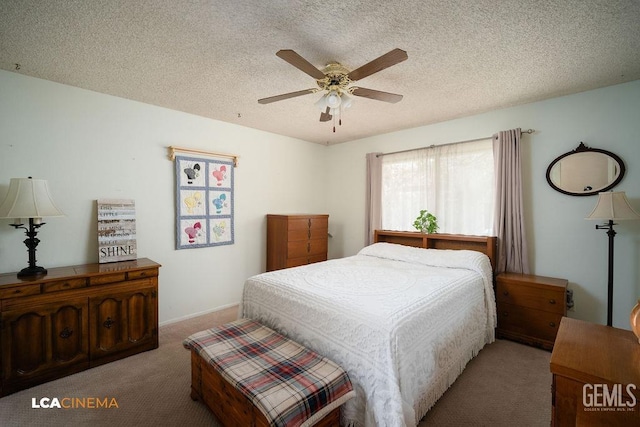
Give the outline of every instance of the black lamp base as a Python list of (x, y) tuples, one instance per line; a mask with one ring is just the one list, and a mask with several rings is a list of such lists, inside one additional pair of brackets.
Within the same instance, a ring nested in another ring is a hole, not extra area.
[(613, 295), (614, 250), (614, 238), (617, 233), (612, 226), (617, 225), (613, 220), (609, 220), (607, 224), (603, 225), (596, 225), (596, 229), (606, 229), (608, 237), (608, 272), (607, 313), (607, 326), (612, 326), (612, 317)]
[(31, 277), (44, 275), (48, 274), (45, 268), (36, 265), (36, 248), (40, 241), (37, 237), (37, 230), (46, 223), (40, 222), (36, 223), (33, 218), (29, 218), (29, 226), (28, 228), (21, 224), (9, 224), (17, 229), (20, 228), (24, 229), (27, 237), (24, 242), (28, 249), (29, 261), (28, 266), (20, 271), (17, 275), (19, 277)]
[(27, 267), (23, 269), (19, 272), (17, 273), (17, 277), (21, 278), (26, 277), (30, 277), (46, 275), (47, 274), (47, 270), (43, 267), (39, 266), (36, 266), (32, 267)]

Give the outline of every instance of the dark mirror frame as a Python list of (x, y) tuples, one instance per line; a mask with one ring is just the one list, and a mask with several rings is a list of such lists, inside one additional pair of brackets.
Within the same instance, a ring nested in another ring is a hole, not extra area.
[[(598, 193), (608, 191), (617, 185), (623, 178), (626, 170), (624, 163), (620, 157), (613, 153), (606, 150), (586, 147), (582, 141), (575, 150), (563, 154), (551, 162), (546, 171), (546, 179), (548, 183), (552, 188), (561, 193), (573, 196), (586, 196), (597, 195)], [(604, 154), (610, 157), (618, 163), (620, 171), (617, 178), (611, 183), (605, 187), (589, 192), (584, 192), (580, 193), (572, 192), (560, 188), (553, 183), (551, 179), (551, 171), (554, 165), (564, 158), (577, 153), (583, 153), (586, 152), (592, 152)]]

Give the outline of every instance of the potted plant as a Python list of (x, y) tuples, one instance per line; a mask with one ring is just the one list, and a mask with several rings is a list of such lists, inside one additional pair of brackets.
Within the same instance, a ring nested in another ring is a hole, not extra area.
[(438, 230), (437, 220), (436, 216), (430, 213), (426, 210), (420, 210), (420, 213), (414, 222), (413, 225), (417, 230), (423, 233), (430, 234), (436, 233), (437, 228)]

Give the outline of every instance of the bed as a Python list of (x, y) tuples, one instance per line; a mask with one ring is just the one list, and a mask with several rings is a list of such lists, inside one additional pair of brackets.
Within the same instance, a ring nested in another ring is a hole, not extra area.
[(364, 248), (354, 256), (256, 275), (245, 282), (239, 316), (254, 319), (336, 362), (346, 370), (356, 390), (356, 396), (342, 407), (341, 424), (349, 426), (415, 426), (460, 374), (466, 365), (486, 344), (493, 342), (496, 319), (492, 267), (495, 256), (495, 237), (487, 237), (380, 231), (375, 232), (375, 243)]

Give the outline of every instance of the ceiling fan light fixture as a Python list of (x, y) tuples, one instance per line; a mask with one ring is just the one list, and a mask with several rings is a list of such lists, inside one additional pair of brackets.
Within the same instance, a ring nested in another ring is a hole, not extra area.
[(327, 99), (326, 101), (327, 95), (322, 95), (322, 96), (314, 105), (321, 111), (325, 111), (327, 106)]
[(326, 105), (331, 108), (333, 109), (339, 107), (342, 101), (340, 94), (336, 91), (331, 91), (327, 94), (326, 99)]
[(319, 89), (307, 89), (265, 98), (259, 99), (257, 103), (266, 104), (321, 91), (325, 94), (313, 104), (321, 111), (319, 122), (326, 122), (333, 119), (333, 131), (335, 132), (336, 121), (341, 126), (343, 109), (347, 109), (354, 103), (350, 95), (392, 103), (400, 102), (402, 95), (357, 87), (349, 87), (351, 83), (355, 82), (403, 61), (408, 58), (407, 53), (400, 49), (396, 48), (352, 71), (337, 63), (330, 63), (321, 71), (293, 50), (286, 49), (278, 51), (276, 55), (287, 62), (315, 79)]
[(353, 98), (350, 96), (346, 94), (348, 93), (343, 92), (341, 95), (341, 103), (342, 109), (347, 109), (351, 106), (353, 102)]

